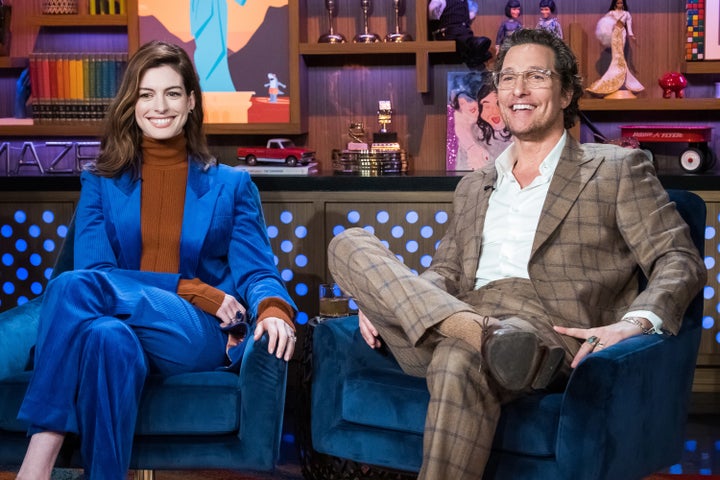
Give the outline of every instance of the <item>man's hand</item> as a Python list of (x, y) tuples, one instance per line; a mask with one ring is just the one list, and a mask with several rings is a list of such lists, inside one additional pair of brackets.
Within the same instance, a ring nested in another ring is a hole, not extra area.
[[(593, 352), (606, 348), (628, 338), (642, 334), (643, 332), (641, 328), (633, 324), (622, 321), (614, 324), (601, 327), (586, 329), (555, 326), (554, 330), (561, 334), (585, 340), (572, 361), (571, 366), (574, 369), (585, 357)], [(594, 340), (588, 343), (588, 339)]]
[(374, 349), (381, 347), (382, 343), (379, 339), (379, 334), (371, 322), (362, 312), (363, 311), (358, 310), (359, 323), (359, 327), (361, 334), (363, 338), (370, 347)]

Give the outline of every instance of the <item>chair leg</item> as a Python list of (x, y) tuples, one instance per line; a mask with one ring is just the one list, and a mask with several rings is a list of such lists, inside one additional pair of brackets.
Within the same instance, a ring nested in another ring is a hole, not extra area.
[(155, 479), (154, 470), (135, 470), (134, 473), (133, 480), (153, 480)]

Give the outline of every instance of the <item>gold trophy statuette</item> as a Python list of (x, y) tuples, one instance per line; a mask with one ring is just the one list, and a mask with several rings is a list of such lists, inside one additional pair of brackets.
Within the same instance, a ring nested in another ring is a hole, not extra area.
[(372, 7), (372, 3), (371, 0), (361, 0), (361, 6), (363, 13), (363, 21), (364, 29), (363, 33), (358, 34), (355, 36), (353, 41), (356, 43), (375, 43), (380, 41), (379, 35), (369, 32), (369, 28), (368, 24), (369, 20), (369, 13)]
[(320, 43), (330, 43), (332, 44), (345, 43), (346, 41), (345, 37), (342, 34), (334, 32), (334, 18), (337, 12), (336, 4), (336, 0), (325, 0), (325, 4), (328, 14), (329, 28), (329, 32), (325, 34), (321, 35), (318, 41)]

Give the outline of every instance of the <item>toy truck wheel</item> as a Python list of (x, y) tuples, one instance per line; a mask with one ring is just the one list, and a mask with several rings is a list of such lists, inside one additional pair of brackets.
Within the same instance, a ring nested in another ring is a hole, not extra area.
[(253, 155), (249, 155), (246, 157), (246, 161), (247, 165), (252, 166), (256, 165), (257, 163), (257, 158)]
[(291, 167), (293, 167), (297, 165), (297, 158), (293, 156), (290, 156), (286, 158), (286, 164)]
[(688, 148), (681, 153), (679, 157), (681, 168), (687, 172), (698, 172), (703, 169), (705, 162), (705, 154), (700, 149), (694, 148)]

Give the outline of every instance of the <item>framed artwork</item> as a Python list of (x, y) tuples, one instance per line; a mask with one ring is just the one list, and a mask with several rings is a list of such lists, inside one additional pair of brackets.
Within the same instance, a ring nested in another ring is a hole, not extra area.
[(283, 0), (174, 0), (171, 7), (165, 0), (138, 0), (139, 44), (152, 40), (165, 40), (182, 46), (194, 61), (203, 91), (205, 118), (209, 133), (213, 133), (213, 126), (217, 127), (215, 133), (256, 133), (295, 132), (293, 126), (299, 127), (299, 64), (296, 39), (291, 39), (289, 24), (292, 9), (297, 8), (296, 3)]
[(446, 148), (446, 171), (471, 171), (493, 163), (496, 158), (509, 144), (510, 136), (507, 132), (497, 104), (497, 96), (494, 90), (489, 72), (464, 71), (460, 72), (449, 72), (447, 76), (447, 125)]
[(716, 1), (707, 1), (705, 5), (706, 10), (705, 11), (705, 51), (704, 60), (716, 60), (720, 59), (720, 2)]

